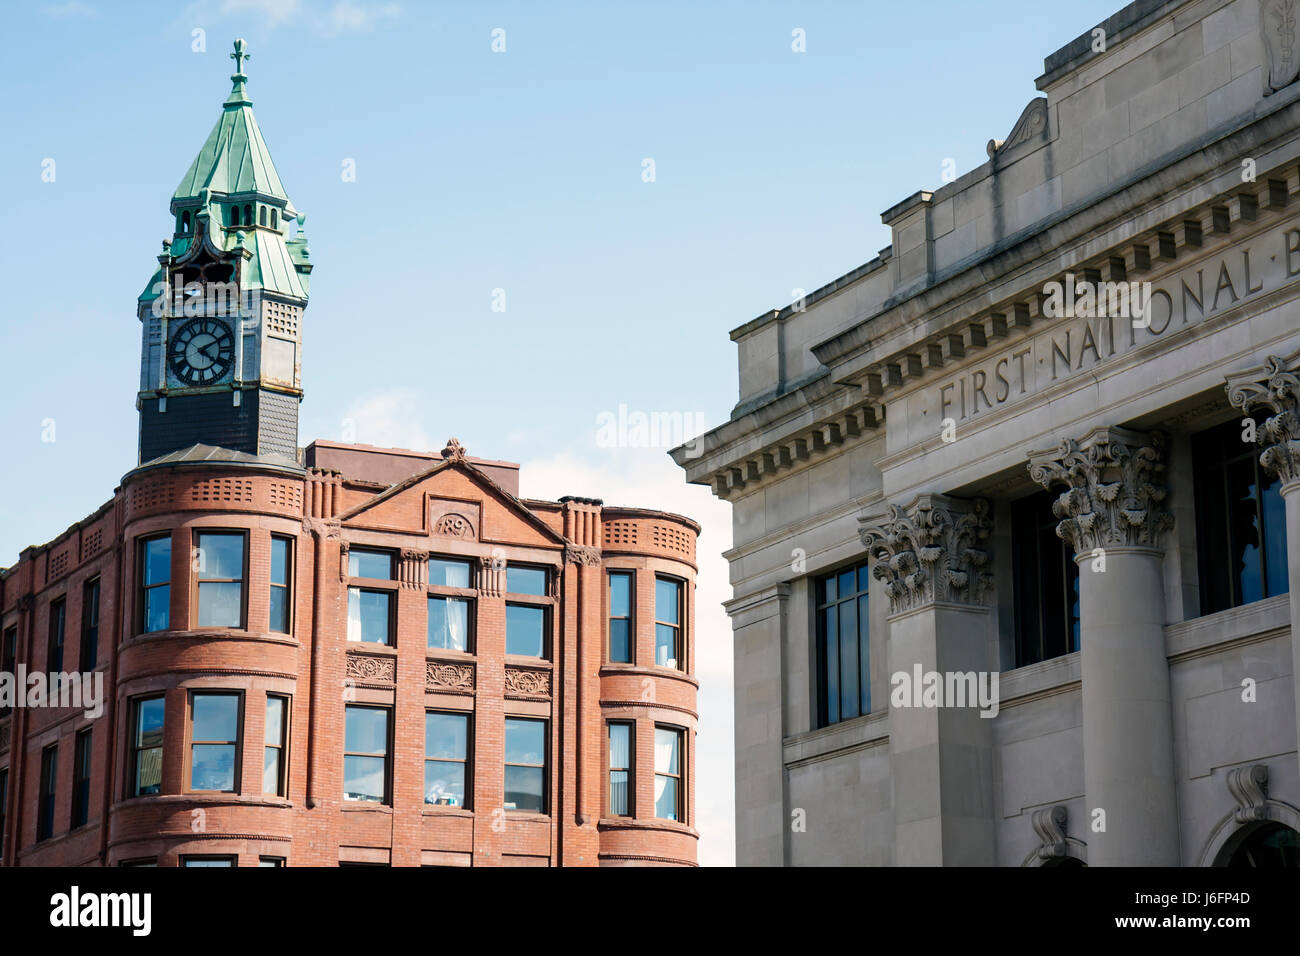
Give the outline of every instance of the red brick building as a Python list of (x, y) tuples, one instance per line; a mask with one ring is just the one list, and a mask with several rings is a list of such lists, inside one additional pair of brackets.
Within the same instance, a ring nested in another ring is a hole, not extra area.
[[(575, 497), (552, 502), (519, 498), (518, 465), (469, 457), (454, 439), (439, 455), (324, 442), (297, 448), (303, 319), (311, 269), (302, 221), (280, 185), (245, 94), (240, 40), (233, 91), (212, 134), (171, 202), (176, 229), (138, 306), (143, 328), (140, 461), (106, 505), (0, 574), (0, 647), (8, 690), (0, 722), (0, 865), (694, 865), (696, 702), (694, 608), (696, 524), (687, 518)], [(72, 706), (32, 706), (31, 674), (78, 674), (77, 686), (103, 681), (102, 713), (73, 695)], [(211, 301), (212, 284), (234, 285), (234, 301)]]

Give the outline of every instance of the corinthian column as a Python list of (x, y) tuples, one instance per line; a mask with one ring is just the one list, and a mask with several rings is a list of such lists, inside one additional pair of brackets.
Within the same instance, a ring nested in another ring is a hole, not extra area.
[[(861, 518), (860, 536), (874, 562), (873, 577), (882, 582), (890, 603), (888, 657), (891, 685), (889, 725), (896, 865), (992, 865), (995, 861), (993, 828), (991, 719), (996, 712), (996, 667), (990, 665), (987, 596), (991, 591), (990, 561), (982, 543), (989, 533), (988, 503), (924, 494), (903, 508), (893, 504), (883, 518)], [(964, 701), (923, 699), (916, 681), (928, 674), (939, 674), (946, 687), (962, 686)], [(994, 700), (980, 703), (978, 690), (992, 687)]]
[(1079, 441), (1066, 440), (1056, 449), (1030, 454), (1031, 478), (1045, 487), (1064, 487), (1052, 510), (1060, 520), (1056, 533), (1073, 547), (1080, 570), (1082, 706), (1088, 861), (1090, 865), (1179, 865), (1179, 851), (1169, 672), (1164, 638), (1165, 606), (1160, 538), (1173, 522), (1164, 508), (1162, 438), (1118, 428), (1096, 428)]
[[(1256, 441), (1262, 449), (1260, 460), (1262, 466), (1282, 481), (1280, 492), (1285, 504), (1290, 613), (1292, 640), (1294, 694), (1297, 702), (1297, 739), (1300, 739), (1300, 639), (1296, 633), (1296, 622), (1300, 620), (1300, 374), (1300, 351), (1286, 358), (1271, 355), (1265, 364), (1227, 378), (1228, 400), (1245, 414), (1257, 411), (1270, 413), (1256, 433)], [(1268, 533), (1276, 533), (1282, 529), (1269, 528)]]

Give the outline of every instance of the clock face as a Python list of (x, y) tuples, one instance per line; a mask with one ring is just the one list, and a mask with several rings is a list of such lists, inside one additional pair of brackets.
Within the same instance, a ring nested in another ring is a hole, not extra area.
[(198, 386), (215, 383), (223, 378), (232, 368), (234, 361), (234, 339), (226, 324), (213, 319), (197, 318), (186, 323), (174, 334), (169, 351), (171, 368), (178, 378), (189, 385)]

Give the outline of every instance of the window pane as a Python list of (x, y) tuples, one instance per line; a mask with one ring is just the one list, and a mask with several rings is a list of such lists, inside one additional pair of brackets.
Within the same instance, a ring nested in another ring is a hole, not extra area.
[(430, 597), (428, 601), (428, 630), (427, 641), (428, 647), (459, 650), (463, 651), (468, 649), (467, 637), (469, 624), (469, 602), (463, 599)]
[(387, 751), (388, 735), (388, 711), (384, 709), (348, 706), (346, 710), (345, 745), (344, 749), (351, 753), (384, 755)]
[(164, 699), (160, 697), (143, 701), (138, 704), (136, 735), (136, 747), (143, 748), (161, 746), (164, 722)]
[(1228, 498), (1230, 517), (1231, 566), (1238, 582), (1238, 603), (1242, 604), (1260, 600), (1263, 596), (1262, 562), (1261, 558), (1255, 477), (1255, 463), (1253, 458), (1243, 458), (1229, 464), (1227, 470)]
[(242, 534), (199, 534), (198, 539), (198, 580), (242, 579), (243, 574), (244, 538)]
[(610, 573), (609, 578), (610, 604), (610, 617), (629, 617), (631, 612), (631, 575), (624, 573)]
[(280, 746), (283, 740), (283, 726), (285, 706), (285, 699), (280, 697), (268, 696), (267, 700), (264, 742), (268, 745), (275, 746)]
[(263, 792), (269, 794), (278, 794), (280, 789), (280, 780), (281, 750), (277, 748), (267, 747), (264, 751), (264, 769)]
[(217, 745), (195, 744), (192, 748), (191, 790), (231, 791), (235, 789), (234, 771), (235, 757), (235, 746), (225, 744)]
[(609, 762), (611, 768), (626, 768), (630, 767), (631, 745), (631, 729), (630, 725), (621, 723), (609, 724), (609, 749), (610, 753)]
[(505, 762), (510, 763), (535, 764), (539, 765), (544, 762), (545, 748), (545, 724), (540, 720), (506, 718)]
[(271, 563), (270, 580), (273, 585), (279, 585), (283, 586), (288, 584), (289, 546), (288, 539), (273, 536), (271, 544)]
[(544, 772), (542, 768), (507, 766), (505, 770), (505, 808), (537, 812), (544, 812)]
[(150, 588), (145, 595), (145, 602), (144, 615), (146, 632), (155, 632), (169, 629), (170, 588), (168, 584)]
[(272, 631), (279, 633), (289, 633), (289, 588), (279, 586), (272, 586), (270, 590), (270, 627)]
[(680, 732), (671, 729), (655, 728), (655, 773), (679, 774), (679, 760)]
[(544, 656), (545, 650), (544, 634), (546, 613), (545, 608), (519, 605), (506, 605), (506, 654), (539, 657)]
[(676, 625), (680, 624), (679, 617), (680, 599), (679, 601), (680, 587), (679, 582), (661, 579), (656, 579), (656, 620), (663, 623)]
[(352, 549), (349, 553), (349, 576), (387, 580), (392, 580), (392, 555), (386, 552), (371, 551)]
[(547, 573), (545, 569), (507, 566), (507, 584), (506, 589), (508, 593), (541, 596), (546, 596)]
[(1263, 509), (1267, 568), (1267, 596), (1275, 596), (1289, 591), (1288, 561), (1287, 557), (1285, 505), (1280, 493), (1280, 481), (1273, 477), (1264, 487), (1261, 494), (1261, 501)]
[(433, 586), (459, 587), (464, 588), (470, 587), (470, 562), (435, 558), (428, 562), (429, 584)]
[(385, 644), (389, 643), (389, 621), (390, 593), (382, 591), (366, 591), (356, 588), (349, 588), (349, 601), (348, 640)]
[(433, 758), (463, 760), (467, 758), (468, 715), (430, 712), (426, 714), (426, 758)]
[(344, 794), (346, 799), (380, 802), (384, 800), (384, 783), (385, 761), (384, 757), (345, 756), (344, 765)]
[(627, 771), (610, 771), (610, 812), (614, 815), (624, 816), (629, 814), (629, 800), (628, 775)]
[(678, 780), (672, 777), (656, 776), (655, 783), (655, 816), (662, 819), (677, 820), (678, 816), (677, 808)]
[(839, 623), (840, 627), (840, 694), (841, 700), (840, 713), (841, 719), (848, 719), (859, 715), (858, 664), (858, 645), (857, 610), (855, 601), (849, 600), (840, 605)]
[(677, 645), (678, 629), (672, 625), (656, 624), (656, 665), (667, 667), (678, 667), (678, 650)]
[(192, 739), (196, 741), (233, 741), (237, 738), (239, 697), (233, 695), (195, 694), (193, 698), (193, 720)]
[(610, 660), (616, 662), (631, 662), (630, 645), (630, 621), (624, 617), (623, 619), (611, 619), (609, 623), (610, 633)]
[(186, 858), (183, 864), (186, 867), (234, 867), (234, 862), (228, 858)]
[(855, 573), (851, 568), (850, 570), (839, 573), (839, 580), (838, 589), (841, 600), (855, 593)]
[(438, 760), (427, 760), (425, 766), (425, 795), (424, 802), (429, 805), (461, 807), (465, 806), (465, 764)]
[(147, 586), (170, 581), (171, 549), (171, 538), (156, 538), (145, 543), (144, 582)]
[(198, 626), (203, 627), (225, 627), (236, 628), (242, 626), (242, 583), (199, 583), (199, 611)]
[(821, 641), (823, 645), (826, 719), (828, 723), (838, 722), (840, 718), (839, 647), (837, 636), (839, 632), (838, 605), (832, 605), (824, 610), (823, 615)]

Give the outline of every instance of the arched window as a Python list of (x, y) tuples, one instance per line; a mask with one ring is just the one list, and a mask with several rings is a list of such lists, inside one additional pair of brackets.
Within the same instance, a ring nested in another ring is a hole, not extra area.
[(233, 204), (230, 208), (230, 224), (233, 226), (240, 226), (239, 206)]
[(190, 230), (190, 213), (187, 211), (183, 211), (181, 219), (181, 232), (184, 234), (188, 234)]
[(1229, 868), (1300, 868), (1300, 833), (1284, 824), (1273, 822), (1266, 822), (1252, 830), (1231, 854), (1225, 865)]
[(262, 227), (267, 225), (267, 207), (261, 205), (259, 215), (259, 223)]
[(278, 230), (279, 228), (279, 223), (278, 210), (272, 208), (271, 213), (271, 228)]
[(251, 203), (244, 206), (243, 224), (247, 226), (252, 226), (254, 223), (252, 208)]

